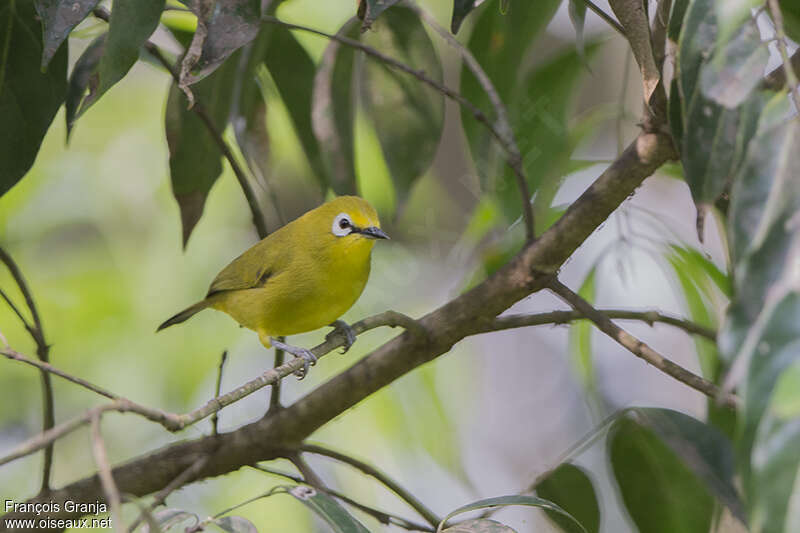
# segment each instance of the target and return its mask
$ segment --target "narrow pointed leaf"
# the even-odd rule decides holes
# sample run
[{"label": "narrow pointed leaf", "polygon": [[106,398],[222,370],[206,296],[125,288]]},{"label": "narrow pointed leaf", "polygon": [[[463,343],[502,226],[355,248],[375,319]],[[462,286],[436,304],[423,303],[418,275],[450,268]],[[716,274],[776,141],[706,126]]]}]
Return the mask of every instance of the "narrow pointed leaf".
[{"label": "narrow pointed leaf", "polygon": [[[573,365],[579,376],[584,389],[590,392],[595,391],[595,379],[591,345],[592,325],[589,320],[578,320],[571,324],[569,338],[573,360]],[[596,286],[595,281],[596,267],[593,267],[586,276],[578,292],[579,295],[590,303],[594,302],[596,294]]]},{"label": "narrow pointed leaf", "polygon": [[568,10],[569,16],[575,30],[576,46],[579,57],[583,58],[584,52],[584,33],[585,17],[587,5],[583,0],[569,0],[569,6]]},{"label": "narrow pointed leaf", "polygon": [[456,515],[472,511],[494,507],[513,506],[519,505],[535,507],[540,509],[557,513],[565,517],[573,522],[578,527],[581,532],[586,533],[585,529],[578,520],[556,504],[543,498],[527,495],[510,495],[506,496],[495,497],[479,500],[460,507],[448,514],[440,523],[437,529],[437,533],[441,532],[447,521]]},{"label": "narrow pointed leaf", "polygon": [[372,25],[383,12],[399,2],[401,0],[361,0],[364,7],[363,17],[358,14],[362,21],[361,31],[364,32],[371,28]]},{"label": "narrow pointed leaf", "polygon": [[[356,186],[354,151],[355,94],[353,80],[355,54],[352,48],[331,41],[327,47],[314,79],[313,105],[312,116],[314,133],[321,148],[323,160],[332,190],[338,195],[355,194]],[[352,18],[343,25],[338,34],[353,38],[359,38],[358,19]]]},{"label": "narrow pointed leaf", "polygon": [[462,522],[456,525],[443,530],[442,533],[516,533],[515,530],[494,520],[486,519],[477,519]]},{"label": "narrow pointed leaf", "polygon": [[36,9],[42,21],[44,28],[43,48],[41,60],[41,69],[46,69],[59,47],[65,40],[74,27],[87,17],[94,7],[98,4],[99,0],[35,0]]},{"label": "narrow pointed leaf", "polygon": [[453,34],[457,34],[464,20],[469,13],[484,0],[453,0],[453,10],[451,20],[451,31]]},{"label": "narrow pointed leaf", "polygon": [[217,68],[232,54],[238,49],[252,41],[258,35],[261,24],[260,19],[261,12],[259,0],[216,0],[212,14],[206,22],[208,32],[202,44],[202,51],[199,59],[192,69],[189,83],[195,83],[211,73]]},{"label": "narrow pointed leaf", "polygon": [[305,505],[312,511],[325,521],[331,528],[334,533],[369,533],[369,530],[349,513],[331,497],[310,487],[304,486],[296,486],[288,490],[288,493]]},{"label": "narrow pointed leaf", "polygon": [[8,0],[0,6],[0,195],[4,194],[24,176],[33,164],[44,136],[65,96],[67,87],[67,46],[60,46],[46,72],[41,72],[40,65],[43,52],[42,27],[32,0]]},{"label": "narrow pointed leaf", "polygon": [[89,96],[82,103],[79,114],[83,113],[101,97],[106,91],[123,78],[136,62],[140,54],[140,49],[157,27],[162,12],[165,4],[165,0],[114,0],[104,52],[97,69],[98,78],[96,86]]},{"label": "narrow pointed leaf", "polygon": [[287,109],[293,125],[315,177],[323,188],[327,185],[326,173],[319,144],[313,130],[312,115],[315,68],[313,61],[306,50],[297,40],[292,32],[285,28],[275,27],[271,29],[263,56],[263,61],[269,72]]},{"label": "narrow pointed leaf", "polygon": [[[174,82],[170,89],[165,114],[165,126],[170,155],[170,173],[173,193],[180,207],[183,232],[183,242],[185,247],[193,229],[201,217],[208,193],[222,171],[221,152],[206,126],[196,113],[188,109],[186,98]],[[193,87],[196,100],[202,104],[218,132],[223,133],[228,120],[238,58],[235,54],[222,67]]]},{"label": "narrow pointed leaf", "polygon": [[96,70],[104,52],[107,36],[106,32],[95,39],[86,49],[76,62],[70,75],[68,88],[65,101],[65,114],[67,130],[67,135],[69,136],[77,118],[78,111],[86,93],[92,83],[97,83]]},{"label": "narrow pointed leaf", "polygon": [[[550,473],[536,485],[536,494],[558,505],[578,520],[588,533],[598,533],[600,526],[600,510],[592,481],[586,472],[582,468],[566,463],[561,465]],[[559,513],[546,511],[547,516],[564,532],[579,532],[580,530],[573,521],[568,519]]]},{"label": "narrow pointed leaf", "polygon": [[[414,183],[429,167],[437,151],[444,124],[444,98],[442,94],[413,78],[388,67],[380,62],[369,60],[364,67],[364,96],[369,116],[372,120],[397,193],[398,205],[402,206],[407,198]],[[442,68],[432,42],[416,14],[407,7],[396,7],[383,15],[375,24],[375,31],[364,36],[364,41],[375,48],[419,70],[438,82],[442,82]]]},{"label": "narrow pointed leaf", "polygon": [[214,520],[214,524],[224,531],[231,533],[258,533],[258,531],[252,522],[240,516],[227,516],[225,517]]}]

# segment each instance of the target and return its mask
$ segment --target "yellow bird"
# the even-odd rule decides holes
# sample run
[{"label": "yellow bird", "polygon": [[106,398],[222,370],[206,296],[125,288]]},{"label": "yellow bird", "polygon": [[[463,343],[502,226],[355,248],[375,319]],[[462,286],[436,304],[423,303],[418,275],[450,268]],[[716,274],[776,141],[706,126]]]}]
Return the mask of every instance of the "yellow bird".
[{"label": "yellow bird", "polygon": [[186,320],[198,312],[209,307],[227,313],[243,326],[257,332],[261,343],[268,348],[274,346],[306,360],[302,376],[317,359],[309,350],[285,344],[274,338],[315,330],[328,324],[344,331],[348,340],[345,350],[353,343],[354,336],[348,325],[337,319],[355,303],[365,287],[370,271],[371,252],[376,239],[390,239],[382,229],[374,208],[364,199],[353,196],[342,196],[313,209],[264,238],[231,262],[214,279],[205,298],[173,316],[160,325],[157,331]]}]

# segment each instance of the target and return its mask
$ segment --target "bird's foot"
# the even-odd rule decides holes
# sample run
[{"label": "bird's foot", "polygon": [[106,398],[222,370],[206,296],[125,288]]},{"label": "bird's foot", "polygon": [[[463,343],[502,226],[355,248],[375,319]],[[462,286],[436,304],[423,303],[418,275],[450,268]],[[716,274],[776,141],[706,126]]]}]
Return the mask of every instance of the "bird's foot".
[{"label": "bird's foot", "polygon": [[326,340],[335,335],[340,334],[344,336],[345,344],[341,352],[342,354],[346,353],[355,342],[356,338],[356,334],[352,327],[342,320],[337,320],[332,323],[329,326],[335,329],[326,335]]},{"label": "bird's foot", "polygon": [[300,357],[304,359],[304,364],[303,368],[295,372],[295,376],[299,379],[303,379],[308,373],[310,366],[316,365],[317,358],[310,350],[303,348],[290,345],[278,340],[274,338],[270,338],[270,342],[276,349],[280,349],[296,357]]}]

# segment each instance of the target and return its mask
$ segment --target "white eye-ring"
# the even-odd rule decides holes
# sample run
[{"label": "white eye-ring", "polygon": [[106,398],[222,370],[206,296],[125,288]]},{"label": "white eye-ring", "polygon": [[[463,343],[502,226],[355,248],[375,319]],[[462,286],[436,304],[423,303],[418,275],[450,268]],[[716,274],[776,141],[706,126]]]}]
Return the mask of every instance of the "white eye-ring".
[{"label": "white eye-ring", "polygon": [[339,213],[335,218],[332,225],[332,233],[337,236],[342,237],[347,235],[351,233],[353,229],[353,224],[349,217],[346,213]]}]

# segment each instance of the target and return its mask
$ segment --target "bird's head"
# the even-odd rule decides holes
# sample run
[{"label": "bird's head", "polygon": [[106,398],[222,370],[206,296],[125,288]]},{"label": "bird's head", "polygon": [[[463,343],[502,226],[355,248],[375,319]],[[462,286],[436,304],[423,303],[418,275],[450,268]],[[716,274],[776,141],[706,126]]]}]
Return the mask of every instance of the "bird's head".
[{"label": "bird's head", "polygon": [[340,196],[318,208],[323,211],[330,233],[336,240],[340,239],[344,241],[359,240],[389,239],[388,235],[380,228],[380,222],[374,208],[364,199],[354,196]]}]

